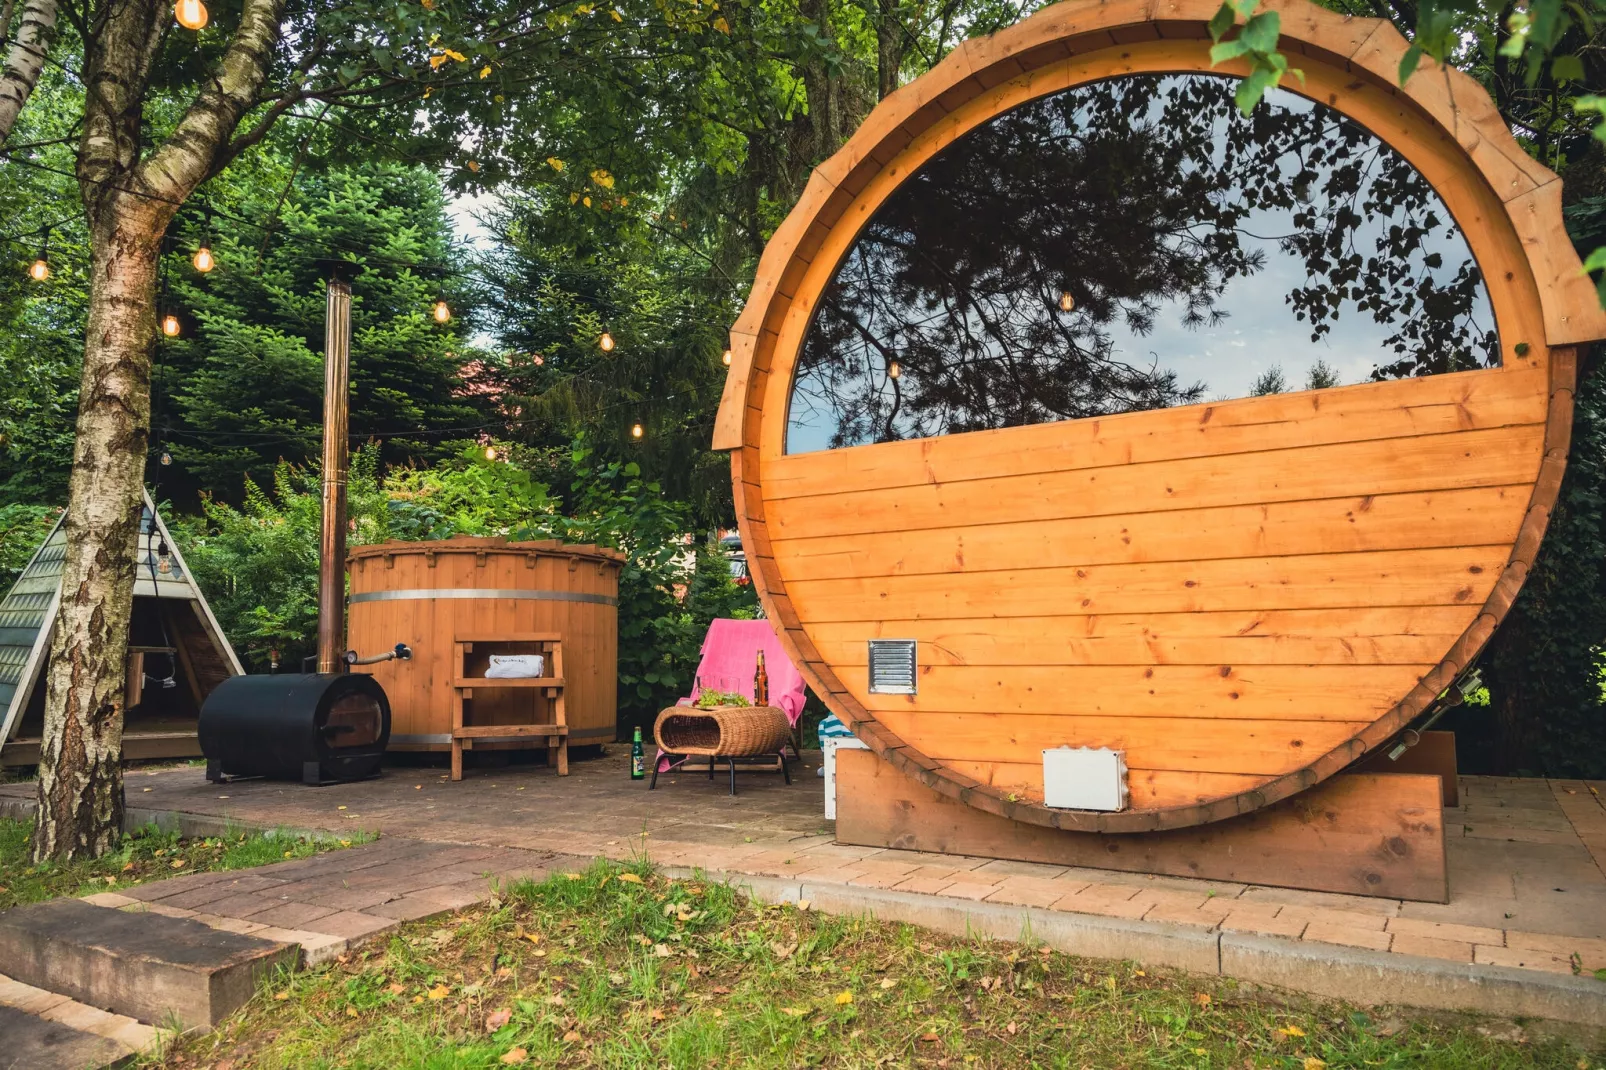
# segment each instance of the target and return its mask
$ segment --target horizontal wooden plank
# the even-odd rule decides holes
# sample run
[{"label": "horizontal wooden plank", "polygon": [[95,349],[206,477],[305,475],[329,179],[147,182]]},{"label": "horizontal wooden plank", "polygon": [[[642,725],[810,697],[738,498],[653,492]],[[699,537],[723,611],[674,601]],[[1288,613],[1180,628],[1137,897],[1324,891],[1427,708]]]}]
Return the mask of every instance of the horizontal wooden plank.
[{"label": "horizontal wooden plank", "polygon": [[497,725],[478,725],[466,726],[452,730],[452,737],[460,739],[518,737],[563,736],[568,734],[568,725],[534,724],[499,724]]},{"label": "horizontal wooden plank", "polygon": [[918,538],[889,538],[878,532],[774,540],[772,553],[787,582],[797,580],[998,570],[1002,568],[1051,567],[1503,544],[1514,542],[1531,497],[1531,484],[1509,486],[1052,520],[975,524],[923,531]]},{"label": "horizontal wooden plank", "polygon": [[[1358,638],[1291,636],[1184,637],[1170,638],[1136,636],[1087,639],[1043,630],[1028,640],[1014,642],[980,632],[947,631],[922,640],[919,629],[887,630],[888,637],[917,639],[920,663],[928,665],[1014,666],[1125,666],[1180,665],[1290,666],[1311,665],[1375,666],[1382,665],[1431,665],[1442,659],[1462,633],[1423,636],[1407,635]],[[864,639],[816,642],[822,657],[840,673],[863,676],[868,664],[868,642]],[[1041,622],[1046,618],[1023,618]],[[1016,624],[1014,619],[997,622]]]},{"label": "horizontal wooden plank", "polygon": [[1434,665],[1430,662],[1416,665],[1282,665],[974,666],[920,665],[917,695],[869,694],[864,675],[849,674],[848,689],[868,710],[943,710],[1071,716],[1190,717],[1205,719],[1281,719],[1307,721],[1373,721],[1402,699]]},{"label": "horizontal wooden plank", "polygon": [[1055,716],[990,713],[958,713],[905,710],[877,712],[877,720],[912,747],[939,761],[1041,762],[1042,749],[1061,746],[1108,747],[1125,751],[1128,764],[1142,769],[1276,776],[1298,769],[1362,731],[1370,721],[1342,722],[1202,719],[1189,717]]},{"label": "horizontal wooden plank", "polygon": [[[1134,769],[1128,768],[1128,785],[1131,807],[1135,809],[1153,809],[1206,802],[1254,789],[1267,781],[1266,777],[1253,775]],[[977,781],[1040,804],[1044,801],[1043,765],[1041,761],[1034,763],[984,762],[953,759],[945,762],[947,766]]]},{"label": "horizontal wooden plank", "polygon": [[791,604],[805,627],[827,621],[1158,613],[1436,605],[1476,607],[1484,602],[1506,561],[1510,546],[1476,547],[1208,561],[1011,570],[995,572],[799,581],[786,584]]},{"label": "horizontal wooden plank", "polygon": [[1438,661],[1479,614],[1476,606],[1432,606],[1205,613],[1021,617],[980,620],[901,620],[816,623],[808,633],[820,654],[837,667],[866,667],[869,638],[917,639],[921,664],[1022,665],[1089,664],[1413,664]]},{"label": "horizontal wooden plank", "polygon": [[770,458],[763,465],[765,495],[775,499],[907,486],[933,480],[966,480],[1132,463],[1142,463],[1543,423],[1548,395],[1547,371],[1541,367],[1485,370],[1264,397],[1101,418],[970,433]]},{"label": "horizontal wooden plank", "polygon": [[452,686],[456,688],[490,690],[509,688],[521,688],[544,687],[559,688],[564,686],[566,680],[561,677],[521,678],[460,678],[453,679]]},{"label": "horizontal wooden plank", "polygon": [[765,515],[772,540],[889,533],[1000,522],[1021,523],[1070,518],[1158,512],[1533,483],[1542,459],[1543,425],[1535,424],[1430,436],[1351,443],[957,481],[939,467],[928,464],[930,482],[887,489],[827,493],[806,497],[772,498],[766,481]]}]

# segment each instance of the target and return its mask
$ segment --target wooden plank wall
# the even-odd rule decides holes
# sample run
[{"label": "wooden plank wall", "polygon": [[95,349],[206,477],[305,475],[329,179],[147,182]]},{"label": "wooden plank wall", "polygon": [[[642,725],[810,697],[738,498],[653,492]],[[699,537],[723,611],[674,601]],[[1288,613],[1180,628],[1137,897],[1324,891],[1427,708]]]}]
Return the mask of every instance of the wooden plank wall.
[{"label": "wooden plank wall", "polygon": [[[1436,664],[1480,612],[1517,536],[1542,459],[1547,404],[1545,370],[1521,368],[1391,382],[1093,420],[777,457],[764,463],[764,504],[774,561],[799,622],[854,698],[911,747],[977,780],[1034,801],[1042,800],[1041,750],[1063,744],[1118,747],[1128,755],[1134,808],[1175,806],[1244,791],[1308,764],[1390,710]],[[920,640],[920,691],[915,697],[868,694],[866,641],[875,636]]]}]

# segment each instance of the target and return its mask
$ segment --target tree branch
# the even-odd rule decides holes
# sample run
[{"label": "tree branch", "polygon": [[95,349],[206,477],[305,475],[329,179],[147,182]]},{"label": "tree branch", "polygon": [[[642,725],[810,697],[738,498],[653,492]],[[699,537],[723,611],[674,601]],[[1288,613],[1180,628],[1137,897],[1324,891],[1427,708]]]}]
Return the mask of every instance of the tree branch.
[{"label": "tree branch", "polygon": [[57,15],[57,0],[21,0],[20,11],[7,11],[7,21],[16,20],[16,30],[0,70],[0,145],[5,144],[23,107],[38,82],[47,54],[54,41]]},{"label": "tree branch", "polygon": [[256,102],[277,45],[286,0],[246,0],[238,27],[217,69],[167,139],[138,169],[139,184],[164,195],[181,200],[213,171],[239,121]]}]

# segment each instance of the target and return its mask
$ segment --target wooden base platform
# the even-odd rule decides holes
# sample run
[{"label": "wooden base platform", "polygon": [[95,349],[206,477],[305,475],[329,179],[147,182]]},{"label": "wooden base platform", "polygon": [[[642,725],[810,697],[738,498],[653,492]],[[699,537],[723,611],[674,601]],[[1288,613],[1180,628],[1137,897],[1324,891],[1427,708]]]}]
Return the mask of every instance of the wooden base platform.
[{"label": "wooden base platform", "polygon": [[838,843],[976,856],[1434,902],[1449,901],[1439,776],[1366,773],[1342,774],[1273,806],[1226,821],[1178,830],[1131,834],[1074,833],[1009,821],[949,799],[899,773],[870,750],[842,750],[837,757]]}]

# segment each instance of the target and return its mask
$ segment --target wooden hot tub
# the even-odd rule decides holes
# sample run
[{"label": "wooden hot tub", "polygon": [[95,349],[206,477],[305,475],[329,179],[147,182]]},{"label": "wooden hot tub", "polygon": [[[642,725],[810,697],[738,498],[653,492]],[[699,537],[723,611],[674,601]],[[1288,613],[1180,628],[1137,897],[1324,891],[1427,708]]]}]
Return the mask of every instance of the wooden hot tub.
[{"label": "wooden hot tub", "polygon": [[[1427,63],[1401,88],[1396,75],[1407,44],[1385,21],[1343,17],[1299,0],[1282,1],[1282,47],[1301,70],[1244,119],[1231,103],[1242,63],[1210,63],[1212,0],[1161,3],[1069,1],[955,50],[937,68],[886,98],[839,153],[817,169],[799,203],[769,243],[740,322],[713,446],[730,452],[743,547],[764,606],[810,685],[891,766],[951,800],[1028,825],[1110,834],[1196,826],[1255,811],[1319,783],[1394,737],[1464,672],[1509,608],[1535,556],[1566,465],[1578,348],[1606,335],[1606,320],[1562,226],[1560,180],[1518,147],[1481,87]],[[1045,751],[1062,747],[1119,750],[1130,801],[1105,811],[1045,805]],[[883,655],[891,685],[871,686]]]},{"label": "wooden hot tub", "polygon": [[[571,744],[608,743],[616,736],[618,576],[623,554],[596,546],[462,537],[430,542],[394,542],[358,548],[349,554],[350,601],[347,645],[366,657],[406,642],[414,651],[413,659],[365,666],[384,688],[393,708],[389,750],[450,751],[455,641],[458,636],[553,632],[563,635],[566,710]],[[532,692],[482,690],[472,700],[471,723],[514,725],[533,722],[539,715]],[[506,747],[532,747],[530,740],[508,740]],[[495,740],[479,740],[477,748],[500,746]]]}]

